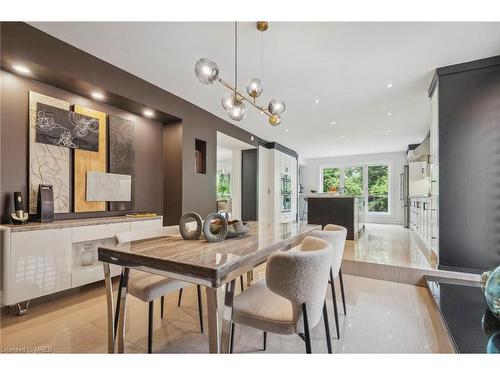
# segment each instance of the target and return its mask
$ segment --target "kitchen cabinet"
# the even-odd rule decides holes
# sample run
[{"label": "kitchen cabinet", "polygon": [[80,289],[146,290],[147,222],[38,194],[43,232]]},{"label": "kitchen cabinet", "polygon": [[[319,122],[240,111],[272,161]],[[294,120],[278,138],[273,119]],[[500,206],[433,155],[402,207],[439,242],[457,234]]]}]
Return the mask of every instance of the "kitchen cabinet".
[{"label": "kitchen cabinet", "polygon": [[298,189],[297,170],[298,166],[296,158],[286,153],[276,149],[270,149],[260,146],[259,151],[259,208],[258,219],[260,222],[281,223],[297,221]]},{"label": "kitchen cabinet", "polygon": [[409,227],[418,234],[418,235],[427,248],[431,248],[431,234],[432,230],[431,225],[431,197],[416,197],[414,198],[410,198],[410,220]]}]

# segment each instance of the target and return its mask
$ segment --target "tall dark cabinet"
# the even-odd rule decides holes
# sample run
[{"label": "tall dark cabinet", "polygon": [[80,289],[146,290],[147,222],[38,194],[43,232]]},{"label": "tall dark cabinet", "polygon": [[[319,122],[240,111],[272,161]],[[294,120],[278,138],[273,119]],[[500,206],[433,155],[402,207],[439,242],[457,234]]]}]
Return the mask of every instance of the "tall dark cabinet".
[{"label": "tall dark cabinet", "polygon": [[437,69],[430,92],[438,84],[439,106],[439,258],[440,268],[476,272],[490,269],[500,264],[500,56]]}]

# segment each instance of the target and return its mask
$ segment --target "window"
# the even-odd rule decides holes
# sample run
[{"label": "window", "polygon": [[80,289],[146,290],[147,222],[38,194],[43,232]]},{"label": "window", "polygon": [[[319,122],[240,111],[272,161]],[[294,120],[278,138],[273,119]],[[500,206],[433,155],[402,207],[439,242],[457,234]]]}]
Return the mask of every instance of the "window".
[{"label": "window", "polygon": [[321,168],[321,183],[323,192],[331,192],[358,197],[364,197],[367,212],[372,214],[381,213],[390,213],[390,186],[389,182],[390,178],[390,170],[388,164],[375,164],[373,165],[331,167],[331,166]]},{"label": "window", "polygon": [[357,196],[364,196],[363,187],[363,167],[348,167],[344,169],[344,195]]},{"label": "window", "polygon": [[216,182],[217,198],[220,199],[226,199],[231,197],[231,190],[230,173],[223,170],[218,170],[217,173],[217,184]]},{"label": "window", "polygon": [[340,190],[340,169],[338,168],[324,168],[322,177],[323,179],[323,192],[339,192]]},{"label": "window", "polygon": [[388,181],[389,177],[388,165],[373,165],[368,167],[368,212],[380,212],[387,213],[389,210],[389,185]]}]

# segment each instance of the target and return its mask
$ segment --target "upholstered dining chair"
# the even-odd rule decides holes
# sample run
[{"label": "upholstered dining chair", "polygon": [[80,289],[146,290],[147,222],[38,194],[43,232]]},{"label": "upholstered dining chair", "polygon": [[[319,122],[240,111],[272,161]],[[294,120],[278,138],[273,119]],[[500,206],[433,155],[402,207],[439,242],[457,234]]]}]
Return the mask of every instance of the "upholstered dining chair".
[{"label": "upholstered dining chair", "polygon": [[347,229],[341,226],[331,224],[327,224],[322,231],[318,230],[313,231],[310,235],[317,238],[320,238],[330,243],[333,251],[332,262],[330,270],[330,279],[328,282],[331,286],[332,298],[332,302],[334,310],[336,330],[338,340],[340,337],[338,311],[334,280],[338,278],[340,282],[340,288],[344,314],[346,314],[346,309],[344,287],[342,276],[341,267],[347,233]]},{"label": "upholstered dining chair", "polygon": [[332,352],[325,297],[328,277],[333,252],[329,242],[313,237],[306,237],[300,246],[300,251],[278,251],[270,256],[267,263],[265,280],[258,282],[234,297],[230,343],[230,352],[233,352],[235,329],[235,324],[240,324],[248,326],[264,331],[264,351],[266,348],[267,332],[285,335],[297,334],[304,340],[307,354],[312,352],[311,345],[310,330],[317,325],[323,314],[328,352]]},{"label": "upholstered dining chair", "polygon": [[[172,278],[156,275],[147,272],[136,270],[131,270],[129,282],[129,293],[144,302],[149,302],[148,331],[148,353],[152,353],[153,341],[153,324],[154,300],[161,298],[161,317],[163,320],[164,314],[164,296],[172,292],[179,291],[192,284]],[[116,241],[120,244],[133,241],[156,238],[165,236],[178,235],[179,231],[178,226],[165,227],[120,233],[115,235]],[[198,306],[200,328],[202,334],[203,332],[203,315],[201,293],[201,287],[197,284]]]}]

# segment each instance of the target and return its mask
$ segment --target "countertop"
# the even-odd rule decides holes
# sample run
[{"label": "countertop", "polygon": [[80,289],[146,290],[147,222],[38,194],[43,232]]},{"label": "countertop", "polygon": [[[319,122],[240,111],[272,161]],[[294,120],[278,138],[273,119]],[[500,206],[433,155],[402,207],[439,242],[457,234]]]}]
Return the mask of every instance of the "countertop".
[{"label": "countertop", "polygon": [[303,193],[305,199],[312,198],[332,198],[336,199],[343,198],[341,199],[348,198],[353,199],[358,197],[346,195],[337,195],[330,193]]},{"label": "countertop", "polygon": [[0,226],[0,227],[9,228],[11,232],[21,232],[51,229],[59,229],[66,228],[87,226],[131,222],[151,220],[157,220],[162,218],[162,216],[148,217],[138,217],[116,216],[110,217],[92,218],[63,220],[58,220],[48,223],[32,222],[22,225],[9,224]]}]

